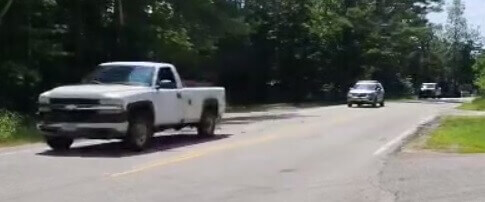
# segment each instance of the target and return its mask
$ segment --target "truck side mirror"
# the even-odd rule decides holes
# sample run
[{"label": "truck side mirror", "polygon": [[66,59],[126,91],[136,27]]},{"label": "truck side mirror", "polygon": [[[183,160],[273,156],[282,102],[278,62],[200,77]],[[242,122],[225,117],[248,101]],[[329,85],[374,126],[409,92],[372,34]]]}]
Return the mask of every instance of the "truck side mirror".
[{"label": "truck side mirror", "polygon": [[176,88],[176,84],[173,81],[164,79],[165,80],[159,80],[161,81],[157,82],[156,87],[158,89],[174,89]]}]

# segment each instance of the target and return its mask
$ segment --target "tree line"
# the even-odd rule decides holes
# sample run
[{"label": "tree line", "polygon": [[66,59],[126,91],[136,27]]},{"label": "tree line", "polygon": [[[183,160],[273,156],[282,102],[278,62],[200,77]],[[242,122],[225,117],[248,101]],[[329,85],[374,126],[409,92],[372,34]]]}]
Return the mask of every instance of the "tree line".
[{"label": "tree line", "polygon": [[351,84],[359,79],[375,79],[383,82],[388,92],[395,95],[410,93],[422,82],[437,82],[450,83],[454,86],[471,85],[476,78],[476,70],[472,67],[481,49],[479,33],[469,27],[463,17],[464,8],[461,0],[455,0],[450,8],[447,26],[432,25],[426,18],[427,14],[444,8],[442,0],[245,0],[31,0],[0,0],[0,101],[0,108],[27,111],[35,109],[36,97],[42,91],[58,85],[78,82],[101,62],[110,61],[161,61],[176,64],[185,78],[209,82],[226,87],[229,101],[233,103],[264,103],[269,102],[343,99]]}]

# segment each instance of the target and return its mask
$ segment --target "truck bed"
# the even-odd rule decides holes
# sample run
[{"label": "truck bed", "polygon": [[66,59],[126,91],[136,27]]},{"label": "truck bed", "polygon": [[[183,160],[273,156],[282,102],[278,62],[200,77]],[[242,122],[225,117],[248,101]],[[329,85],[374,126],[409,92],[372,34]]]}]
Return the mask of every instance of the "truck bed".
[{"label": "truck bed", "polygon": [[225,89],[221,87],[191,87],[187,88],[183,88],[182,90],[182,98],[184,102],[183,108],[185,109],[185,118],[186,122],[198,122],[202,113],[203,102],[208,99],[213,99],[219,101],[217,102],[224,106],[219,106],[219,114],[222,114],[225,110],[226,106],[225,105]]}]

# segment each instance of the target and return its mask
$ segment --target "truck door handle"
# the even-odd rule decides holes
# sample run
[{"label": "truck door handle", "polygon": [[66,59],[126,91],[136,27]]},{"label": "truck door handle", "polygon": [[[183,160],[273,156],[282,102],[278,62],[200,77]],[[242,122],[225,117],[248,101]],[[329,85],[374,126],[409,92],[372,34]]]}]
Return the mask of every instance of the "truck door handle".
[{"label": "truck door handle", "polygon": [[181,99],[182,97],[181,93],[178,93],[176,94],[178,99]]}]

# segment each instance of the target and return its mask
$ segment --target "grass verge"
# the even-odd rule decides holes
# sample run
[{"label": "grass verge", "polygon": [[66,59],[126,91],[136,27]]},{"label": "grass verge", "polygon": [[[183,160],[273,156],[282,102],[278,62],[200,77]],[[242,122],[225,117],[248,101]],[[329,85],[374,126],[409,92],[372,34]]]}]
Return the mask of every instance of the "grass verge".
[{"label": "grass verge", "polygon": [[485,111],[485,99],[484,97],[480,97],[474,100],[470,103],[465,103],[459,107],[459,109],[468,110],[472,110]]},{"label": "grass verge", "polygon": [[467,153],[485,153],[485,117],[470,117],[455,116],[451,117],[446,117],[438,128],[433,132],[432,132],[430,137],[426,143],[426,149],[439,150],[448,152]]},{"label": "grass verge", "polygon": [[16,113],[11,112],[4,110],[0,110],[0,147],[9,146],[19,145],[21,144],[37,142],[42,140],[41,136],[35,127],[35,121],[31,119],[22,116]]}]

